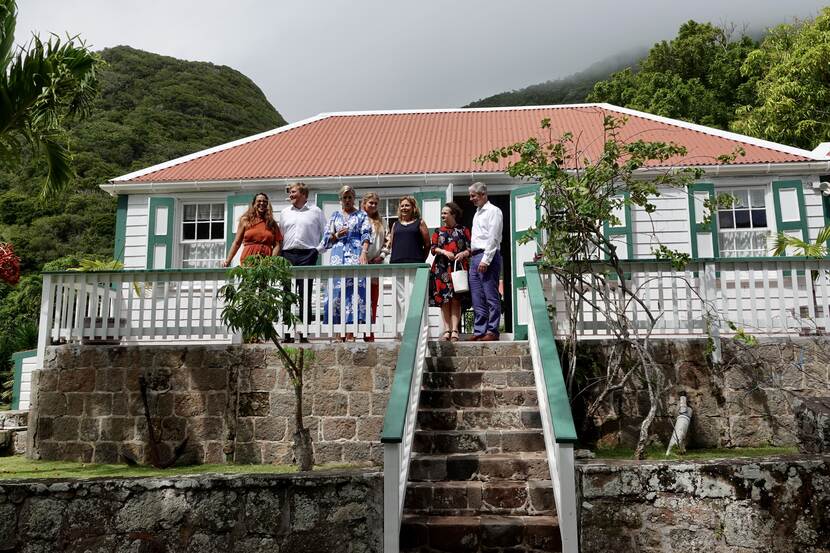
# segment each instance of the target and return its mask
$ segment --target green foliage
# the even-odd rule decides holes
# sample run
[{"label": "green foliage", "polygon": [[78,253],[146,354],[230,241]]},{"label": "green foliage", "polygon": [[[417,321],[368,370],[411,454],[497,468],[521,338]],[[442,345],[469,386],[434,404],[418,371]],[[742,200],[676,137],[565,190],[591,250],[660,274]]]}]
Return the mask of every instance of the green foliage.
[{"label": "green foliage", "polygon": [[741,71],[745,78],[756,83],[754,99],[740,108],[732,125],[734,130],[759,137],[812,150],[819,142],[830,140],[830,122],[827,115],[827,107],[830,103],[830,8],[824,8],[817,18],[792,25],[781,25],[771,30],[759,48],[751,53],[742,64]]},{"label": "green foliage", "polygon": [[93,100],[98,93],[97,73],[102,63],[101,58],[87,49],[82,41],[75,37],[63,41],[54,35],[45,43],[35,35],[26,46],[14,51],[14,31],[16,24],[17,10],[15,0],[0,0],[0,161],[18,163],[23,160],[24,145],[37,157],[45,162],[46,174],[39,187],[41,198],[52,197],[67,189],[74,176],[67,134],[67,124],[74,118],[83,118],[90,113]]},{"label": "green foliage", "polygon": [[730,31],[709,24],[689,21],[681,26],[675,39],[655,44],[639,65],[639,70],[627,68],[596,84],[587,97],[588,101],[606,102],[664,116],[724,129],[728,128],[737,107],[752,102],[754,98],[753,87],[755,78],[741,73],[740,67],[749,54],[758,46],[751,37],[743,36],[733,39]]},{"label": "green foliage", "polygon": [[772,247],[772,254],[775,256],[783,256],[788,255],[788,250],[792,250],[792,255],[821,259],[828,255],[828,241],[830,241],[830,226],[822,228],[816,238],[815,242],[811,243],[794,236],[789,235],[781,232],[774,237]]},{"label": "green foliage", "polygon": [[290,326],[294,326],[295,318],[288,307],[298,302],[298,296],[290,288],[291,264],[283,257],[265,256],[248,256],[241,265],[228,270],[229,283],[220,288],[219,293],[225,304],[221,317],[230,330],[254,338],[278,342],[279,337],[274,327],[274,322],[281,321]]},{"label": "green foliage", "polygon": [[609,75],[635,63],[643,53],[639,51],[635,53],[626,52],[594,64],[584,70],[564,78],[533,85],[517,90],[497,94],[472,102],[464,107],[472,108],[487,107],[537,105],[550,105],[576,103],[584,102],[588,94],[597,82],[608,77]]}]

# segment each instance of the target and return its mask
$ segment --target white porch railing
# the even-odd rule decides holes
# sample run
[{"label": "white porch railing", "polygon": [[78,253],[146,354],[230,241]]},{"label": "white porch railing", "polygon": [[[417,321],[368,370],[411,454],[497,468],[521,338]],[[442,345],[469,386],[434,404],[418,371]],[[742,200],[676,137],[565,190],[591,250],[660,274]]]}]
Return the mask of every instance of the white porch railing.
[{"label": "white porch railing", "polygon": [[569,400],[548,313],[539,272],[536,266],[529,265],[525,266],[530,307],[528,322],[528,337],[549,471],[552,483],[563,553],[579,553],[578,510],[576,492],[576,480],[574,460],[574,444],[577,438]]},{"label": "white porch railing", "polygon": [[[777,257],[707,260],[692,261],[682,270],[674,269],[669,262],[648,260],[623,262],[623,268],[628,286],[656,318],[651,337],[706,336],[708,330],[716,340],[718,336],[734,334],[736,329],[752,334],[768,336],[813,333],[824,334],[830,327],[830,259],[816,259]],[[580,339],[613,338],[602,311],[591,306],[602,300],[594,290],[588,290],[577,314],[577,332]],[[545,292],[554,309],[554,330],[558,337],[568,336],[570,327],[563,291],[551,273],[542,273]],[[640,303],[624,299],[614,292],[620,288],[614,279],[606,279],[610,296],[621,305],[625,304],[625,312],[636,327],[645,330],[651,325]],[[603,270],[602,264],[597,262],[597,270]],[[584,279],[596,278],[586,273]]]},{"label": "white porch railing", "polygon": [[399,553],[400,530],[417,415],[421,385],[427,357],[428,325],[428,268],[424,267],[418,271],[410,304],[386,411],[381,439],[384,445],[384,553]]},{"label": "white porch railing", "polygon": [[[232,342],[235,338],[221,321],[223,303],[216,292],[228,281],[225,269],[185,269],[138,271],[44,273],[38,349],[39,360],[49,343],[130,342]],[[295,330],[312,339],[326,339],[353,332],[358,338],[373,333],[376,339],[393,339],[403,334],[404,316],[418,265],[394,265],[329,266],[297,267],[293,269],[291,287],[299,286],[307,301]],[[358,292],[349,295],[349,283],[365,284],[365,302]],[[372,280],[378,283],[376,318],[371,313],[373,291]],[[281,335],[294,331],[278,322],[276,328]],[[331,307],[337,302],[343,307],[343,317]],[[300,316],[300,305],[294,305],[291,309]]]}]

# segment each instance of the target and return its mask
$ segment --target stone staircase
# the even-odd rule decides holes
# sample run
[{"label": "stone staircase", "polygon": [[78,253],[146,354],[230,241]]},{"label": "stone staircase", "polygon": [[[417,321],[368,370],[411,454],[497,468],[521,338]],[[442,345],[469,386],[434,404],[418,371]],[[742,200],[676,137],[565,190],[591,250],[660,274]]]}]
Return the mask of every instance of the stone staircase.
[{"label": "stone staircase", "polygon": [[409,553],[470,552],[517,553],[562,551],[546,457],[529,350],[525,342],[482,343],[431,343],[422,390],[401,531],[401,551]]}]

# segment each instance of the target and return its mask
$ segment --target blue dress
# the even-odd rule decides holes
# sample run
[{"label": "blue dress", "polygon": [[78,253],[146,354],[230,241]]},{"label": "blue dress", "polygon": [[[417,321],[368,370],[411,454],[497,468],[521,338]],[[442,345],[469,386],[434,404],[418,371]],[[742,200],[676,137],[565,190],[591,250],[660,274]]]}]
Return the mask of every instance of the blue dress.
[{"label": "blue dress", "polygon": [[[359,209],[346,216],[339,210],[332,214],[323,237],[323,242],[331,251],[330,265],[358,265],[363,242],[370,242],[372,229],[370,221],[366,213]],[[342,283],[340,278],[332,279],[331,302],[333,313],[333,324],[341,323],[341,291]],[[345,278],[345,323],[354,323],[354,307],[353,303],[354,285],[354,278]],[[357,279],[357,297],[358,323],[365,323],[366,315],[366,279]],[[337,230],[344,226],[348,226],[348,232],[344,237],[337,239],[333,246],[331,241]],[[329,293],[324,294],[324,322],[328,322],[329,304]]]}]

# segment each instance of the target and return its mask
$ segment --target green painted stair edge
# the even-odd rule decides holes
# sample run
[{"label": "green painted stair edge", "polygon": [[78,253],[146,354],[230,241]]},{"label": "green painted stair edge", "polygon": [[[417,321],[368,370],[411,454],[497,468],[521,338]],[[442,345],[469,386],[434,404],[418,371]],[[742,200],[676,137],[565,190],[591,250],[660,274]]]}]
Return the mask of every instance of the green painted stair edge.
[{"label": "green painted stair edge", "polygon": [[556,443],[574,443],[578,441],[569,400],[565,385],[563,373],[548,313],[540,276],[536,265],[527,263],[525,269],[527,290],[530,303],[530,314],[533,320],[539,350],[545,389],[548,401],[550,416]]},{"label": "green painted stair edge", "polygon": [[11,357],[13,364],[13,383],[11,409],[15,411],[19,409],[22,382],[22,368],[23,360],[29,358],[36,356],[37,352],[36,350],[27,350],[13,353]]},{"label": "green painted stair edge", "polygon": [[381,438],[381,443],[401,443],[403,437],[414,366],[417,354],[418,338],[421,330],[422,314],[427,298],[429,271],[429,265],[419,264],[414,281],[400,347],[395,369],[394,379],[391,388],[386,410]]}]

